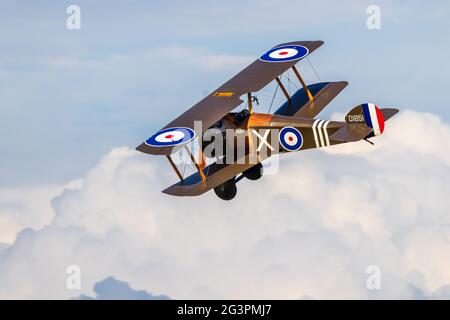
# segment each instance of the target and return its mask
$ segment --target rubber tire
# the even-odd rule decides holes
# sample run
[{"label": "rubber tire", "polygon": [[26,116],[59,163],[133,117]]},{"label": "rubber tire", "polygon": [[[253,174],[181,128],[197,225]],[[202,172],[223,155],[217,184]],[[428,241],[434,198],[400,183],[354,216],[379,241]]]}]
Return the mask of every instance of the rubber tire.
[{"label": "rubber tire", "polygon": [[261,163],[258,164],[250,168],[243,172],[244,177],[250,180],[257,180],[261,178],[263,174],[263,167]]},{"label": "rubber tire", "polygon": [[217,196],[221,199],[227,201],[231,200],[236,196],[237,192],[237,188],[234,179],[227,181],[220,185],[214,188],[214,191]]}]

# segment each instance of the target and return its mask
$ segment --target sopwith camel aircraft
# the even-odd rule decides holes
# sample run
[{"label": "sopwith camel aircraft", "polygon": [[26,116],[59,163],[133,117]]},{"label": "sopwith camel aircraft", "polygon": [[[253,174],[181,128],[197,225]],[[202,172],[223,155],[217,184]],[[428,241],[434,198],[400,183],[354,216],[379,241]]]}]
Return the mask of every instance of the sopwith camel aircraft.
[{"label": "sopwith camel aircraft", "polygon": [[[135,149],[148,154],[166,156],[180,181],[164,190],[166,194],[177,196],[197,196],[213,189],[218,197],[225,200],[231,200],[236,196],[237,190],[236,183],[245,177],[251,180],[258,180],[263,174],[262,162],[273,155],[364,140],[372,143],[367,139],[383,133],[386,121],[397,113],[399,109],[381,108],[372,103],[363,103],[350,110],[345,117],[345,121],[333,121],[315,118],[347,85],[347,81],[323,82],[306,85],[295,65],[322,45],[323,41],[296,41],[278,45],[266,52],[239,73],[149,138]],[[275,81],[287,100],[274,113],[258,113],[253,111],[253,103],[258,100],[254,94],[273,81]],[[185,178],[171,155],[180,150],[186,151],[197,171]],[[281,79],[281,75],[291,69],[302,87],[290,96]],[[205,138],[207,131],[215,131],[215,148],[210,148]],[[239,112],[231,112],[241,104],[247,102],[246,108]],[[188,147],[196,144],[198,150]],[[207,165],[206,157],[213,163]],[[217,133],[223,134],[221,138],[217,138]]]}]

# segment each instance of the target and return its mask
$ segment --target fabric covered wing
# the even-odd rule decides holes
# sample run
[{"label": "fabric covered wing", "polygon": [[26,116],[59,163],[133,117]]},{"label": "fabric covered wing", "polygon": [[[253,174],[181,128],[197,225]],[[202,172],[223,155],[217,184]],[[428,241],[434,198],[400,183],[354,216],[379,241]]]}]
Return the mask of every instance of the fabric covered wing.
[{"label": "fabric covered wing", "polygon": [[173,185],[162,191],[164,193],[176,196],[196,196],[202,194],[227,181],[233,178],[242,172],[254,166],[256,164],[250,164],[246,162],[245,164],[220,164],[214,163],[203,169],[206,176],[206,181],[202,181],[198,172]]},{"label": "fabric covered wing", "polygon": [[293,116],[301,117],[314,118],[318,114],[349,84],[345,81],[341,81],[339,82],[332,82],[328,83],[320,90],[314,96],[314,100],[306,102]]},{"label": "fabric covered wing", "polygon": [[[271,62],[260,60],[265,54],[252,63],[239,73],[181,115],[163,128],[185,127],[194,129],[194,121],[201,121],[203,131],[207,129],[229,112],[234,109],[242,103],[240,96],[246,93],[258,91],[281,74],[290,68],[304,57],[291,60]],[[277,48],[285,46],[302,46],[308,49],[306,56],[323,44],[323,41],[297,41],[295,42],[283,43],[272,48],[269,52]],[[155,147],[144,143],[139,146],[136,149],[142,152],[159,155],[167,155],[173,152],[174,146],[162,147]],[[285,52],[283,50],[280,54]]]}]

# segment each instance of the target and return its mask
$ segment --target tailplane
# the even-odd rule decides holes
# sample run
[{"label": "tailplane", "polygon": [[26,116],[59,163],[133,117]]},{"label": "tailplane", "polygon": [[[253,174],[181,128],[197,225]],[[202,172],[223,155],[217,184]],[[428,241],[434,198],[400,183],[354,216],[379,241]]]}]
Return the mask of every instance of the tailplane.
[{"label": "tailplane", "polygon": [[358,106],[349,111],[345,117],[346,125],[335,132],[330,138],[335,141],[344,142],[351,142],[369,138],[375,136],[381,135],[384,131],[385,125],[385,121],[395,115],[400,110],[391,108],[385,108],[381,109],[372,103],[365,103]]}]

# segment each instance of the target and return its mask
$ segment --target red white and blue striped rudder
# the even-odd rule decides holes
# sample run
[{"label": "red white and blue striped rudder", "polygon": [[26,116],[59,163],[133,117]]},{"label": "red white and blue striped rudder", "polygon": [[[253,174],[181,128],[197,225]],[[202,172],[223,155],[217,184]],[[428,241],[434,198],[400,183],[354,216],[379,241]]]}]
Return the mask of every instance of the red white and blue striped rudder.
[{"label": "red white and blue striped rudder", "polygon": [[384,119],[383,115],[381,111],[375,104],[371,103],[367,103],[362,105],[364,118],[367,126],[373,129],[374,135],[377,136],[382,134],[384,130]]}]

